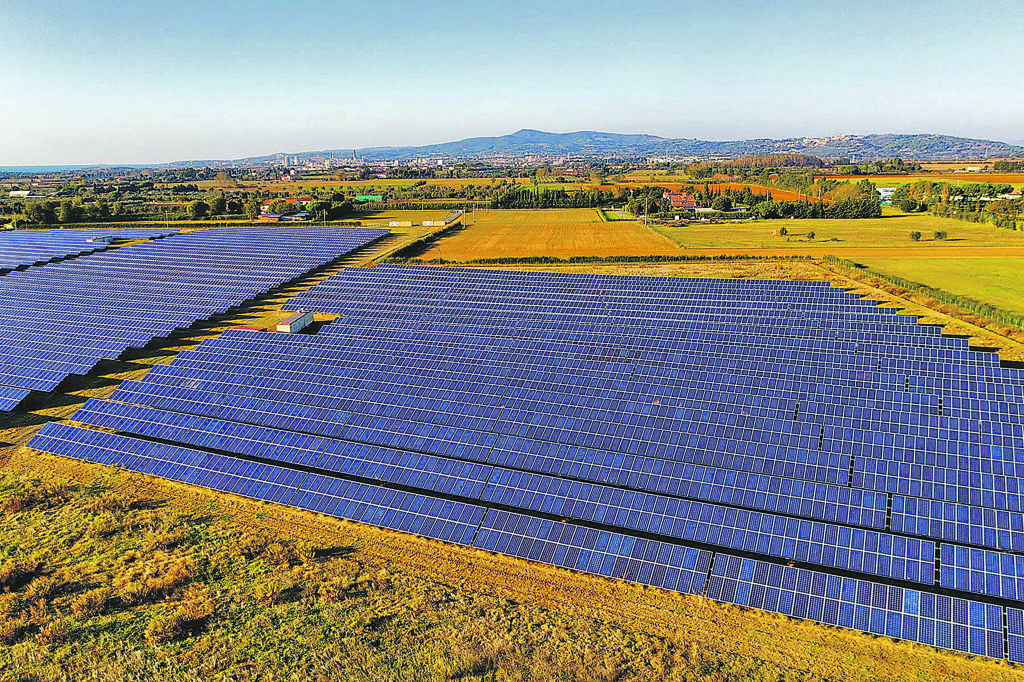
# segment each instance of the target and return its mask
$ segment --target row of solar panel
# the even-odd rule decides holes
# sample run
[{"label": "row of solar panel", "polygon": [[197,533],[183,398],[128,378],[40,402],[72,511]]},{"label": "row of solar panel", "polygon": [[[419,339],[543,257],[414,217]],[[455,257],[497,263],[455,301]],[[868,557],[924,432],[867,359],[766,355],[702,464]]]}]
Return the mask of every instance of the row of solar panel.
[{"label": "row of solar panel", "polygon": [[[1019,646],[1004,647],[1003,610],[1000,606],[770,563],[561,522],[397,491],[188,449],[51,423],[33,440],[32,447],[59,454],[122,467],[216,489],[391,528],[582,571],[695,594],[706,594],[711,598],[951,649],[1021,662]],[[1020,615],[1007,608],[1012,633],[1024,635]]]},{"label": "row of solar panel", "polygon": [[[140,244],[28,271],[15,272],[0,279],[0,302],[6,303],[6,312],[0,316],[0,384],[13,388],[51,391],[70,374],[84,374],[100,360],[113,358],[129,347],[140,347],[152,340],[232,307],[388,234],[382,230],[367,230],[254,228],[210,230],[181,235],[170,240]],[[169,260],[183,264],[178,274],[169,273],[165,266]],[[1,405],[11,410],[17,403],[13,395]],[[269,273],[258,266],[270,260]],[[200,265],[205,262],[215,263],[214,268]]]},{"label": "row of solar panel", "polygon": [[[756,369],[758,365],[769,365],[784,362],[805,364],[813,362],[877,375],[900,373],[900,379],[907,377],[907,371],[919,371],[924,367],[938,374],[955,374],[958,378],[966,371],[972,375],[988,378],[992,373],[987,365],[966,360],[962,363],[949,355],[941,362],[922,360],[908,352],[890,351],[890,347],[880,346],[868,353],[863,345],[857,353],[848,354],[846,349],[833,347],[839,342],[826,342],[815,348],[808,348],[802,343],[792,347],[786,340],[781,339],[755,359],[751,356],[758,347],[763,348],[766,339],[751,337],[748,342],[734,335],[727,338],[723,336],[711,342],[704,340],[691,340],[675,343],[669,349],[663,341],[658,349],[631,348],[632,354],[621,358],[616,348],[596,348],[591,344],[566,344],[566,355],[553,353],[557,343],[549,341],[543,343],[523,342],[517,350],[549,356],[560,365],[586,363],[643,369],[697,362],[715,362],[727,367]],[[343,339],[367,339],[366,334],[350,332],[343,336],[337,333],[318,338],[323,344],[324,360],[330,360],[330,340],[339,345],[338,352],[345,353],[346,347],[341,346]],[[463,339],[463,344],[448,351],[448,355],[470,353],[482,343],[476,338]],[[490,359],[499,360],[512,354],[499,347],[476,352]],[[393,344],[397,346],[398,333],[383,334],[379,332],[371,337],[379,340],[382,345]],[[440,341],[440,337],[457,335],[448,333],[417,334],[426,341]],[[732,347],[727,349],[722,347],[727,340]]]},{"label": "row of solar panel", "polygon": [[[747,342],[733,334],[722,336],[718,345],[671,341],[668,333],[650,331],[660,339],[653,342],[620,337],[614,329],[607,329],[585,342],[593,354],[596,349],[616,349],[624,345],[638,347],[657,344],[656,349],[672,350],[673,356],[700,353],[710,359],[746,361],[759,352],[758,360],[763,361],[779,357],[785,359],[835,363],[871,372],[890,371],[897,367],[906,373],[900,380],[912,380],[915,386],[935,386],[951,379],[973,391],[1008,393],[1011,398],[1021,392],[1021,371],[1002,368],[988,361],[980,363],[959,362],[941,354],[933,360],[920,360],[892,347],[881,347],[871,352],[827,353],[823,352],[813,353],[785,348],[781,340],[766,347],[767,338],[752,338]],[[395,335],[421,336],[446,334],[478,343],[489,341],[499,343],[492,337],[477,333],[481,329],[475,326],[455,327],[446,322],[415,321],[411,324],[395,327],[395,320],[385,320],[376,325],[370,317],[363,326],[350,329],[345,325],[346,337],[371,333],[384,338]],[[544,335],[548,342],[582,344],[580,340],[559,332],[553,331]],[[340,328],[338,320],[323,331]],[[639,356],[637,364],[647,364]],[[514,343],[524,343],[518,336]],[[324,335],[334,338],[336,332]]]},{"label": "row of solar panel", "polygon": [[[429,422],[414,431],[402,433],[376,428],[351,426],[349,413],[341,411],[335,424],[325,423],[317,410],[299,402],[287,405],[278,400],[258,400],[248,391],[242,390],[239,395],[206,392],[191,388],[165,387],[148,382],[125,382],[112,397],[127,402],[152,405],[179,411],[201,413],[330,435],[406,448],[416,443],[414,449],[475,459],[502,457],[512,462],[531,457],[546,469],[557,470],[579,466],[579,462],[604,463],[612,469],[625,459],[623,454],[555,444],[534,439],[508,437],[462,429],[438,430]],[[693,452],[694,463],[844,484],[848,483],[849,458],[813,452],[790,451],[761,444],[754,452],[760,454],[712,457],[700,452]],[[985,477],[986,485],[981,489],[982,474],[947,470],[948,494],[936,498],[1012,510],[1021,510],[1019,494],[1005,494],[1007,483],[1017,479]],[[884,491],[911,495],[910,486],[917,485],[919,494],[926,475],[936,478],[940,468],[905,466],[890,476],[866,479],[861,483],[884,489],[898,484],[905,489]],[[666,465],[665,461],[638,457],[634,461],[645,462],[645,472],[659,471]],[[960,499],[958,492],[972,491],[971,499]],[[854,479],[865,478],[855,467]],[[923,491],[928,498],[940,490]],[[978,486],[977,491],[967,487],[974,484]]]},{"label": "row of solar panel", "polygon": [[[243,333],[229,332],[222,337],[225,345],[221,353],[257,348],[271,357],[287,360],[296,356],[314,356],[334,364],[342,362],[357,363],[372,361],[382,353],[394,357],[396,362],[413,362],[428,363],[457,358],[471,365],[519,360],[515,367],[550,367],[561,372],[566,368],[628,374],[630,378],[653,371],[642,365],[625,365],[612,362],[585,364],[590,357],[600,358],[602,354],[569,348],[561,355],[524,347],[515,352],[492,353],[486,347],[461,341],[453,336],[422,338],[409,342],[382,341],[370,334],[335,340],[318,335],[313,341],[295,339],[296,347],[279,346]],[[833,378],[842,385],[823,381],[833,373],[828,367],[807,367],[812,377],[795,376],[792,385],[783,391],[776,383],[783,369],[796,373],[798,368],[784,368],[776,362],[771,364],[776,371],[760,371],[760,363],[752,361],[734,369],[718,370],[706,364],[698,364],[697,355],[672,358],[672,365],[665,370],[672,385],[648,382],[634,400],[653,403],[656,398],[646,399],[661,390],[693,390],[692,384],[680,388],[674,380],[685,367],[692,367],[700,372],[699,377],[708,376],[718,383],[729,386],[735,400],[751,405],[778,396],[788,399],[792,406],[812,410],[817,403],[847,404],[901,413],[908,411],[902,407],[886,407],[884,402],[871,403],[874,394],[867,392],[873,382],[858,381],[856,374],[841,373]],[[1019,406],[976,398],[917,393],[904,390],[908,380],[903,378],[896,390],[884,385],[877,389],[881,397],[937,408],[952,416],[970,415],[971,411],[987,419],[997,418],[1005,412],[1019,414]],[[585,374],[571,378],[576,385],[581,381],[592,384],[596,382]],[[211,353],[222,347],[211,344],[205,347]],[[863,388],[850,387],[852,382],[863,384]],[[606,389],[621,393],[616,385]],[[530,365],[521,361],[529,356]],[[742,385],[746,390],[733,390]]]},{"label": "row of solar panel", "polygon": [[[1019,459],[1019,427],[1008,426],[998,438],[990,430],[976,447],[964,442],[948,419],[944,429],[930,426],[928,438],[892,432],[884,426],[872,433],[843,424],[834,425],[825,420],[816,424],[793,420],[794,413],[778,409],[772,416],[756,415],[754,408],[746,408],[745,428],[737,427],[736,415],[726,412],[725,423],[715,424],[716,418],[705,410],[728,409],[725,404],[709,405],[704,401],[688,407],[686,401],[658,410],[658,415],[618,412],[581,405],[578,400],[567,405],[481,394],[479,380],[474,380],[468,395],[457,406],[477,404],[484,408],[453,413],[450,425],[458,424],[493,431],[497,422],[511,429],[518,418],[524,424],[548,426],[556,436],[567,430],[576,435],[588,433],[588,427],[603,435],[620,435],[615,423],[632,429],[628,437],[635,441],[657,441],[681,444],[685,439],[666,440],[666,433],[674,431],[688,434],[688,438],[730,436],[739,440],[753,438],[756,426],[758,441],[785,444],[794,438],[806,448],[813,437],[820,451],[845,451],[853,454],[943,465],[942,458],[946,453],[954,464],[971,455],[1005,461],[1006,474],[1016,475],[1015,459]],[[276,396],[279,401],[292,394],[305,395],[304,405],[323,409],[350,410],[356,402],[364,413],[375,414],[374,403],[387,405],[392,389],[417,386],[416,372],[399,370],[360,376],[338,372],[325,379],[317,368],[306,373],[310,380],[292,380],[275,368],[271,375],[238,366],[240,349],[217,364],[218,370],[191,370],[193,354],[183,354],[172,366],[157,368],[148,381],[170,385],[208,386],[219,391],[243,384],[249,397]],[[412,414],[413,406],[406,402],[406,406],[391,407],[383,414],[395,418],[446,424],[444,412],[421,409],[422,414]],[[447,378],[439,388],[452,395],[456,390],[451,368],[432,366]],[[337,389],[331,381],[343,377],[345,386],[362,384],[363,391],[356,393],[354,388]],[[994,461],[985,471],[999,473],[1000,461]],[[932,458],[918,456],[922,450],[937,454]],[[576,383],[577,399],[582,390]],[[539,417],[541,413],[551,414],[550,418]],[[504,408],[499,417],[495,407]],[[766,440],[765,431],[774,434]]]},{"label": "row of solar panel", "polygon": [[91,253],[108,248],[109,244],[104,238],[127,240],[132,239],[155,239],[177,234],[172,230],[148,229],[77,229],[73,230],[22,230],[6,232],[0,232],[0,272],[26,266],[31,266],[63,258]]},{"label": "row of solar panel", "polygon": [[[415,486],[433,471],[439,475],[427,489],[508,506],[710,544],[928,584],[934,581],[935,544],[926,541],[741,510],[541,475],[463,463],[374,448],[364,453],[365,446],[290,432],[127,405],[91,401],[74,416],[77,421],[134,434],[351,475],[365,476],[390,483]],[[1017,599],[1017,565],[1024,578],[1024,557],[1017,557],[995,577],[992,566],[984,586],[976,578],[966,581],[956,572],[968,559],[949,556],[950,574],[942,581],[947,587]],[[860,500],[872,506],[855,508],[848,497],[840,504],[840,489],[826,487],[817,494],[823,498],[820,508],[868,511],[864,525],[885,528],[885,498]],[[384,469],[366,470],[367,458],[388,454],[406,462],[397,467],[392,459]],[[1002,529],[1001,535],[1021,545],[1022,518],[1017,514],[1013,528]],[[332,454],[344,451],[346,456],[342,463]],[[971,549],[973,561],[977,562],[977,551]]]},{"label": "row of solar panel", "polygon": [[[736,374],[711,370],[631,373],[617,384],[614,393],[604,388],[600,398],[586,395],[585,388],[606,386],[607,371],[597,367],[543,367],[540,363],[522,364],[476,358],[473,362],[397,356],[373,378],[373,384],[389,379],[406,382],[408,377],[425,371],[443,375],[447,393],[460,391],[459,380],[479,382],[500,374],[505,381],[524,379],[550,387],[569,382],[577,391],[570,396],[546,390],[515,397],[530,409],[565,417],[587,416],[604,424],[629,418],[628,423],[663,426],[668,419],[697,419],[737,426],[768,418],[806,425],[804,435],[816,435],[836,429],[869,429],[886,434],[878,445],[902,445],[900,436],[918,436],[948,440],[968,430],[977,432],[983,443],[1010,446],[1022,433],[1021,424],[991,422],[987,416],[1019,416],[1019,405],[1007,409],[1006,414],[978,401],[976,406],[965,401],[932,401],[932,409],[918,411],[915,404],[906,405],[910,394],[885,393],[893,397],[870,408],[835,400],[830,402],[793,389],[781,390],[778,379],[773,386],[737,391],[737,385],[729,380]],[[330,380],[345,370],[356,384],[370,382],[368,373],[382,369],[380,355],[350,347],[346,357],[337,352],[329,361],[306,358],[292,359],[252,345],[232,342],[204,345],[198,353],[186,352],[179,355],[173,376],[200,378],[230,365],[232,371],[252,377],[254,389],[276,382],[286,372],[297,381],[306,380],[308,389],[326,390],[325,396],[340,397]],[[441,401],[469,414],[492,414],[493,397],[470,397],[464,402]],[[729,388],[672,390],[668,382],[698,380]],[[310,390],[311,405],[323,406],[314,392]],[[272,367],[274,379],[265,372]]]},{"label": "row of solar panel", "polygon": [[[939,409],[949,416],[990,419],[1003,414],[1004,409],[1011,414],[1019,413],[1019,407],[1002,403],[986,397],[948,398],[931,394],[927,398],[905,391],[905,381],[899,381],[898,390],[893,390],[892,380],[881,383],[862,381],[857,373],[817,366],[777,366],[771,371],[758,371],[756,365],[750,365],[744,370],[692,364],[660,368],[628,366],[622,369],[611,363],[594,366],[551,363],[550,356],[537,355],[525,350],[517,356],[519,362],[486,358],[482,356],[460,360],[446,358],[442,348],[424,343],[414,349],[381,349],[395,354],[395,362],[415,370],[431,365],[430,352],[438,348],[438,361],[453,367],[460,367],[462,375],[515,371],[524,376],[538,376],[559,388],[558,384],[584,382],[589,385],[600,385],[608,376],[617,382],[608,389],[627,396],[639,394],[633,402],[645,402],[651,404],[678,388],[680,380],[707,379],[736,394],[736,388],[746,387],[735,400],[766,400],[776,397],[790,400],[794,409],[806,404],[812,408],[818,403],[849,403],[852,408],[864,408],[866,400],[891,396],[893,400],[909,400],[919,404],[926,401],[936,409],[927,411],[935,415]],[[371,338],[361,342],[355,340],[328,362],[304,359],[309,366],[336,366],[340,364],[371,365],[375,358]],[[229,336],[232,349],[219,349],[221,355],[243,350],[250,354],[261,345],[268,348],[268,352],[285,364],[290,360],[266,341]],[[318,340],[307,348],[283,348],[284,355],[331,351],[331,347]],[[884,411],[907,412],[902,407],[876,403],[872,408]],[[812,371],[821,379],[816,381],[802,373]],[[625,383],[632,384],[627,391],[619,386]],[[853,391],[850,384],[855,384],[863,390]],[[833,383],[843,383],[830,392]]]}]

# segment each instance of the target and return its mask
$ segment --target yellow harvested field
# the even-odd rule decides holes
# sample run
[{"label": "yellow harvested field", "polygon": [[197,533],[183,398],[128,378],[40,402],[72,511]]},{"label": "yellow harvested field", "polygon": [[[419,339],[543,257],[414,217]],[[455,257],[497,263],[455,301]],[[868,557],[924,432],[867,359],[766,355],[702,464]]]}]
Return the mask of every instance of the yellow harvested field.
[{"label": "yellow harvested field", "polygon": [[681,253],[680,248],[668,238],[634,221],[603,222],[594,209],[550,209],[546,210],[489,210],[476,212],[476,222],[465,229],[441,240],[421,257],[425,260],[440,258],[459,261],[490,258],[548,256],[564,258],[576,256],[645,255],[675,255]]}]

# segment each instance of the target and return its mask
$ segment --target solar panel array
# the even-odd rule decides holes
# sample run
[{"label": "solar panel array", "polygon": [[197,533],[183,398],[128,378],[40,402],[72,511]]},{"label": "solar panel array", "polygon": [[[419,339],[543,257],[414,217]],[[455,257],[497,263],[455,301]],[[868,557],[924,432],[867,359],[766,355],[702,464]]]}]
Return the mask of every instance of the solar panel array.
[{"label": "solar panel array", "polygon": [[23,230],[0,232],[0,273],[22,267],[42,264],[66,257],[86,254],[109,248],[109,243],[101,240],[105,237],[124,240],[145,239],[157,239],[176,234],[176,230],[146,229],[75,229],[59,230]]},{"label": "solar panel array", "polygon": [[122,383],[109,400],[91,400],[72,418],[80,425],[48,424],[30,444],[34,448],[554,565],[961,651],[1024,662],[1024,437],[1020,415],[1024,376],[958,339],[822,282],[682,279],[384,266],[344,271],[297,297],[286,306],[335,313],[339,318],[315,335],[279,335],[230,330],[136,380]]},{"label": "solar panel array", "polygon": [[10,273],[0,278],[0,411],[13,409],[32,391],[52,391],[70,374],[85,374],[102,359],[114,359],[130,347],[141,347],[155,339],[231,308],[387,235],[387,230],[316,228],[283,229],[274,227],[205,230],[97,253],[81,258]]}]

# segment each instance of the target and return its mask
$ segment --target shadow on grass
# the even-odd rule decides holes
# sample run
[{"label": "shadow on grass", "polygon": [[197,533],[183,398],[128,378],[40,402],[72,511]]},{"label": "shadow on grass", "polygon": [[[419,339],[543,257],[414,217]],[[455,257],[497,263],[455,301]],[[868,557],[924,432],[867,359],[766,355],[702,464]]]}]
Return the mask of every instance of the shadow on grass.
[{"label": "shadow on grass", "polygon": [[313,552],[314,559],[319,561],[324,560],[342,558],[347,558],[355,554],[356,550],[353,546],[335,546],[337,547],[319,548]]}]

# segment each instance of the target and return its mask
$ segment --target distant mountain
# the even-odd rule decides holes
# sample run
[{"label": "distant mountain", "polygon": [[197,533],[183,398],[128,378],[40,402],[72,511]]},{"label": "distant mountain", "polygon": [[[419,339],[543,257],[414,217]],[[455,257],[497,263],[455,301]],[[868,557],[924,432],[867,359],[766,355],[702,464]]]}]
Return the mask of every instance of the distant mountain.
[{"label": "distant mountain", "polygon": [[1024,147],[1000,142],[931,134],[902,135],[898,134],[875,134],[871,135],[846,135],[817,138],[762,139],[719,142],[709,142],[697,140],[669,140],[664,144],[665,154],[734,158],[751,154],[796,153],[830,158],[846,157],[862,161],[899,157],[908,160],[940,160],[977,159],[995,157],[1024,157]]},{"label": "distant mountain", "polygon": [[568,156],[595,158],[642,158],[659,157],[709,159],[728,159],[751,155],[782,153],[806,154],[824,158],[846,157],[859,162],[897,157],[907,160],[947,160],[980,159],[997,157],[1024,158],[1024,146],[995,141],[931,134],[885,134],[722,141],[711,141],[688,138],[671,139],[652,135],[607,133],[590,131],[552,133],[529,129],[523,129],[509,135],[471,138],[450,142],[421,146],[333,149],[311,152],[281,153],[232,161],[185,161],[166,165],[171,166],[236,163],[266,163],[296,157],[302,161],[312,156],[358,157],[366,160],[405,161],[414,159],[457,158],[470,159],[487,157]]}]

